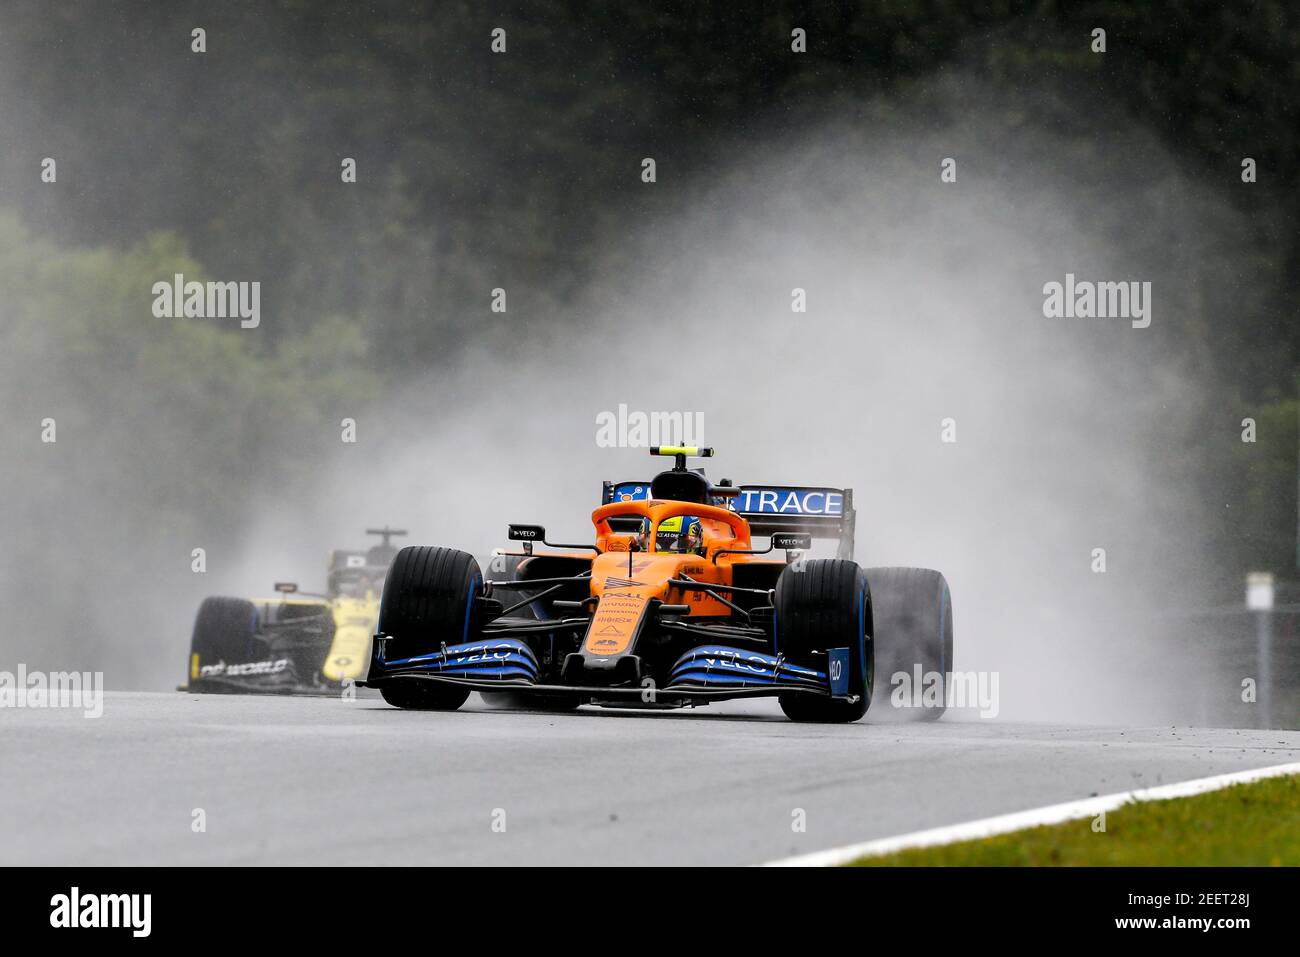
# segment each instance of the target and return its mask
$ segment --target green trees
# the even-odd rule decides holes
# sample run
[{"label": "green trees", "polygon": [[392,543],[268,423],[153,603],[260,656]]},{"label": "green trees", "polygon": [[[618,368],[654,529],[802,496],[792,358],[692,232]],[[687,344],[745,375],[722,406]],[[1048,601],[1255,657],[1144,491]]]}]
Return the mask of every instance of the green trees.
[{"label": "green trees", "polygon": [[[4,456],[10,502],[37,494],[45,501],[94,502],[117,512],[122,529],[159,525],[178,531],[223,523],[245,505],[254,468],[260,480],[293,486],[307,470],[306,434],[323,443],[336,431],[335,410],[360,408],[373,393],[374,381],[366,367],[366,348],[356,324],[328,315],[301,333],[271,343],[230,319],[155,319],[150,309],[152,283],[181,271],[192,278],[207,278],[176,235],[156,233],[125,249],[67,249],[37,238],[10,213],[0,216],[0,287],[5,291],[0,329],[0,381],[5,399],[7,433],[17,455]],[[38,425],[45,418],[54,418],[56,442],[44,449]]]}]

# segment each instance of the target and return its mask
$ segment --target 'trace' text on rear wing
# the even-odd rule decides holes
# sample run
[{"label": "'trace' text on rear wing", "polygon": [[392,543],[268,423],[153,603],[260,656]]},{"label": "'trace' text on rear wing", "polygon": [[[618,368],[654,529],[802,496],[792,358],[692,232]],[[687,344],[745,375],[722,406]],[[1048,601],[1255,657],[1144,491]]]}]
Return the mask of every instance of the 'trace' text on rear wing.
[{"label": "'trace' text on rear wing", "polygon": [[[778,531],[802,532],[818,538],[838,540],[837,557],[852,559],[854,551],[855,512],[852,489],[792,486],[743,485],[711,498],[712,504],[729,508],[744,516],[754,533],[768,535]],[[650,482],[606,482],[603,487],[602,503],[643,500],[650,497]]]}]

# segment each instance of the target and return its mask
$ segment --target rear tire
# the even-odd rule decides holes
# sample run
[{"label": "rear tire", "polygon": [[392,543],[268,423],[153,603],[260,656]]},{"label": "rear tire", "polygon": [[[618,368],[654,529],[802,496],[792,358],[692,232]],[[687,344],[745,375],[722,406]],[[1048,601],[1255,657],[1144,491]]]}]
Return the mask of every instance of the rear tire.
[{"label": "rear tire", "polygon": [[[946,693],[951,681],[953,662],[953,631],[952,604],[947,582],[942,574],[932,569],[900,567],[880,567],[865,570],[871,591],[876,631],[877,659],[883,682],[882,694],[889,694],[889,713],[908,721],[936,721],[946,710]],[[906,685],[913,693],[906,707],[894,703],[895,675],[905,675]],[[938,686],[937,702],[925,700],[924,691],[927,686],[934,687],[932,675],[942,675],[942,682]],[[918,666],[922,677],[922,688],[915,687]]]},{"label": "rear tire", "polygon": [[[399,551],[388,572],[381,601],[378,633],[388,637],[388,657],[405,658],[433,652],[443,644],[454,645],[474,640],[479,633],[474,609],[474,598],[483,591],[483,578],[477,562],[472,555],[458,550],[432,546],[407,546]],[[455,710],[469,698],[470,689],[421,679],[396,679],[381,686],[381,694],[388,703],[400,708],[428,710]]]},{"label": "rear tire", "polygon": [[858,697],[853,702],[808,694],[788,693],[778,695],[782,710],[792,721],[849,722],[861,719],[870,705],[874,674],[872,604],[866,577],[860,567],[850,560],[808,560],[784,569],[777,581],[775,598],[778,650],[793,662],[825,669],[824,657],[814,663],[811,653],[844,646],[850,649],[849,693]]},{"label": "rear tire", "polygon": [[255,646],[258,629],[258,613],[253,603],[245,599],[230,597],[207,597],[201,604],[195,620],[191,643],[191,678],[196,677],[193,656],[198,655],[198,666],[247,661],[257,657]]}]

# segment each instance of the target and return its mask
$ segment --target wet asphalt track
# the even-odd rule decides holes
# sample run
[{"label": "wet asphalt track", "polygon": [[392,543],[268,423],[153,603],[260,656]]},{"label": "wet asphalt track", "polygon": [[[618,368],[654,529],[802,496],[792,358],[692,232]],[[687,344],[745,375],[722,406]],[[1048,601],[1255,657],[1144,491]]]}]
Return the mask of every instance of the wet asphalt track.
[{"label": "wet asphalt track", "polygon": [[[120,693],[107,695],[102,718],[90,721],[76,711],[0,709],[0,761],[6,785],[0,792],[0,864],[398,863],[403,864],[747,864],[1081,797],[1300,760],[1300,732],[1078,727],[945,720],[931,725],[807,726],[786,722],[773,702],[737,703],[688,712],[618,712],[588,708],[566,715],[489,710],[476,695],[457,713],[400,712],[375,699],[356,700]],[[191,829],[196,807],[206,812],[206,833]],[[796,808],[806,812],[806,833],[791,830]]]}]

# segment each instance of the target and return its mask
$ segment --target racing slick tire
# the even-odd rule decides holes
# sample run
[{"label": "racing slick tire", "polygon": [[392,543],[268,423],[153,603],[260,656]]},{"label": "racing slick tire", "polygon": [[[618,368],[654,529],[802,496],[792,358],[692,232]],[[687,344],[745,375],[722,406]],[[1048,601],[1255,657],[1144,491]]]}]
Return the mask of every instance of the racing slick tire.
[{"label": "racing slick tire", "polygon": [[[199,668],[206,664],[241,662],[254,657],[253,648],[258,630],[258,612],[252,602],[242,598],[216,596],[203,599],[197,614],[191,639],[191,674],[196,677]],[[197,655],[197,664],[192,662]]]},{"label": "racing slick tire", "polygon": [[[948,585],[942,573],[930,569],[902,567],[878,567],[865,570],[871,593],[876,633],[876,654],[878,671],[884,683],[882,692],[890,696],[890,707],[877,709],[909,721],[934,721],[944,714],[953,665],[953,631],[952,604]],[[894,701],[895,686],[901,688],[904,679],[912,691],[911,700],[902,706]],[[923,693],[927,686],[938,688],[937,701],[931,700],[937,695]],[[922,687],[915,687],[918,668],[921,676]],[[942,675],[942,682],[936,682],[932,675]]]},{"label": "racing slick tire", "polygon": [[[412,657],[435,650],[441,643],[456,644],[472,639],[474,597],[482,592],[483,577],[476,559],[465,551],[433,546],[406,546],[399,551],[388,572],[381,600],[378,627],[379,634],[388,636],[395,656]],[[469,698],[470,689],[434,681],[413,678],[384,684],[380,690],[385,701],[398,708],[426,710],[456,710]]]},{"label": "racing slick tire", "polygon": [[845,646],[850,650],[849,694],[857,699],[852,701],[792,692],[779,694],[779,703],[786,716],[795,721],[843,723],[862,719],[870,704],[874,678],[874,651],[871,596],[863,570],[855,562],[840,559],[802,560],[784,569],[777,581],[775,599],[778,651],[794,663],[813,666],[812,653]]}]

